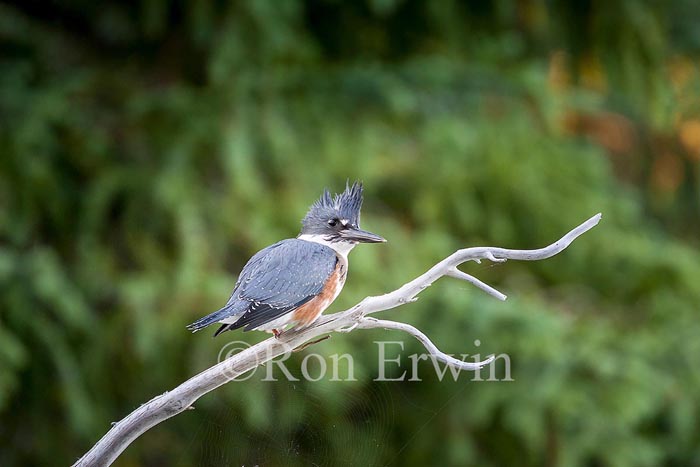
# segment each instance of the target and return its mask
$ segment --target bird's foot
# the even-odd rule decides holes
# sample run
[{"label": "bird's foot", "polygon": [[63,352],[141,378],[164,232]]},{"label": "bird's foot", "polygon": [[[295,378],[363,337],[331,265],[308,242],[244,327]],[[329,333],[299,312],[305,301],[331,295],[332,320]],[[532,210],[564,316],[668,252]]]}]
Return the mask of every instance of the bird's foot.
[{"label": "bird's foot", "polygon": [[271,330],[275,338],[278,339],[281,335],[282,333],[283,332],[277,329],[273,329]]}]

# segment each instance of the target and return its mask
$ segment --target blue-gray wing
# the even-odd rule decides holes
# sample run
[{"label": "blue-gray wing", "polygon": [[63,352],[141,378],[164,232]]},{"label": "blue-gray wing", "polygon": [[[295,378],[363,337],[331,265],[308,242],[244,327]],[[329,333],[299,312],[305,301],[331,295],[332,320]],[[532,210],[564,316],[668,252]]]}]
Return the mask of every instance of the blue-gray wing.
[{"label": "blue-gray wing", "polygon": [[335,269],[337,259],[334,251],[329,247],[315,243],[297,239],[287,239],[265,248],[252,257],[243,269],[229,302],[249,301],[252,306],[229,328],[233,329],[243,327],[247,330],[257,327],[290,312],[309,301],[321,292],[327,280]]},{"label": "blue-gray wing", "polygon": [[244,300],[267,305],[274,308],[297,307],[319,294],[322,290],[327,280],[335,269],[337,260],[335,252],[329,247],[315,243],[297,239],[287,239],[265,248],[252,257],[243,269],[230,300]]},{"label": "blue-gray wing", "polygon": [[243,268],[230,298],[224,307],[204,317],[189,325],[188,329],[195,331],[214,323],[239,315],[239,319],[235,323],[223,325],[215,335],[226,330],[244,327],[248,331],[294,310],[309,301],[321,292],[327,280],[335,269],[337,260],[335,252],[329,247],[315,243],[297,239],[287,239],[272,245],[256,253]]}]

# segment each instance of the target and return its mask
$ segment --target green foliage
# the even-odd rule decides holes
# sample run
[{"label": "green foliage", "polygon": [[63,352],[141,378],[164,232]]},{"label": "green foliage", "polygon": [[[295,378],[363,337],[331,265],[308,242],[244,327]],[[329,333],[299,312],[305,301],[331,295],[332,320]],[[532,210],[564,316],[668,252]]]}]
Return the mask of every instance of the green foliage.
[{"label": "green foliage", "polygon": [[[422,361],[423,382],[377,382],[377,339],[402,340],[405,336],[376,331],[337,336],[308,350],[325,355],[352,353],[356,382],[264,382],[258,377],[225,386],[199,401],[197,408],[148,432],[123,454],[118,465],[501,465],[689,465],[698,461],[700,387],[699,256],[694,228],[698,226],[698,159],[681,128],[698,116],[696,70],[675,79],[671,61],[690,60],[698,50],[697,27],[687,19],[696,2],[684,1],[668,7],[651,2],[576,2],[254,1],[27,4],[0,4],[0,152],[0,465],[69,464],[133,408],[212,364],[228,340],[260,340],[261,335],[237,333],[214,340],[187,332],[183,326],[221,305],[246,259],[259,248],[296,233],[305,210],[325,186],[339,190],[347,179],[363,179],[366,188],[363,226],[388,238],[390,243],[354,250],[350,278],[333,311],[402,284],[458,248],[477,244],[532,249],[548,243],[594,213],[604,212],[603,222],[560,256],[542,262],[466,269],[510,295],[504,304],[447,278],[424,292],[419,302],[386,314],[416,324],[448,352],[509,354],[514,382],[439,381]],[[571,117],[621,115],[634,131],[618,133],[620,127],[569,125]],[[304,353],[291,357],[288,367],[298,375]],[[404,360],[422,348],[406,338]]]}]

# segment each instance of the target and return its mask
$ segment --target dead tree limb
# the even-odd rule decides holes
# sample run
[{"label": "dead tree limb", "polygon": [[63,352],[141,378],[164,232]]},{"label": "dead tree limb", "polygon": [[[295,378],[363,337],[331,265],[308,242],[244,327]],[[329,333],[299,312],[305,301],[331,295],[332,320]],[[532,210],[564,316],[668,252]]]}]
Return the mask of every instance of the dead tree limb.
[{"label": "dead tree limb", "polygon": [[111,428],[74,466],[108,466],[137,438],[155,425],[188,409],[200,397],[274,358],[287,353],[322,335],[334,332],[350,332],[356,329],[382,328],[403,331],[413,336],[423,344],[431,356],[438,360],[462,370],[476,370],[492,361],[493,357],[480,362],[465,362],[452,357],[439,350],[424,333],[409,324],[372,318],[368,315],[400,306],[415,301],[419,293],[441,277],[446,276],[468,281],[487,293],[501,300],[506,300],[505,295],[474,277],[459,270],[458,266],[468,261],[479,262],[483,259],[502,263],[507,260],[542,260],[555,255],[565,249],[575,239],[598,224],[602,214],[597,214],[568,233],[556,242],[544,248],[533,250],[518,250],[490,247],[478,247],[459,250],[434,266],[424,274],[394,291],[380,296],[368,297],[348,310],[320,317],[312,326],[302,330],[284,332],[279,339],[271,338],[238,352],[186,381],[171,391],[159,395],[142,405]]}]

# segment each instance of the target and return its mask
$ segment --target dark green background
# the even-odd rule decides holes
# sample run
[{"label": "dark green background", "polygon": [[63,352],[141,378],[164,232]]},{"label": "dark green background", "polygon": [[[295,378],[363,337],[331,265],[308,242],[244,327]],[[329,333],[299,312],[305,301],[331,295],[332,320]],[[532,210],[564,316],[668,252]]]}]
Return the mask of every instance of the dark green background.
[{"label": "dark green background", "polygon": [[330,311],[341,310],[366,296],[392,290],[460,247],[484,245],[534,249],[549,243],[598,211],[604,221],[562,254],[544,262],[464,267],[510,296],[502,303],[463,282],[445,278],[423,293],[419,302],[383,314],[418,325],[447,353],[508,353],[514,382],[436,381],[426,361],[421,366],[422,382],[377,383],[377,339],[405,340],[403,358],[422,349],[408,337],[395,332],[359,331],[334,337],[294,356],[289,366],[297,369],[305,354],[351,353],[355,359],[355,382],[237,382],[206,395],[189,411],[147,432],[118,459],[119,466],[330,465],[700,466],[700,256],[698,252],[700,147],[699,1],[537,1],[299,0],[95,2],[0,1],[0,465],[69,465],[133,408],[215,363],[219,350],[230,340],[260,341],[262,333],[189,334],[184,325],[224,304],[241,266],[257,249],[298,232],[300,218],[325,186],[339,191],[348,178],[366,183],[363,227],[386,236],[390,243],[356,248],[346,288]]}]

